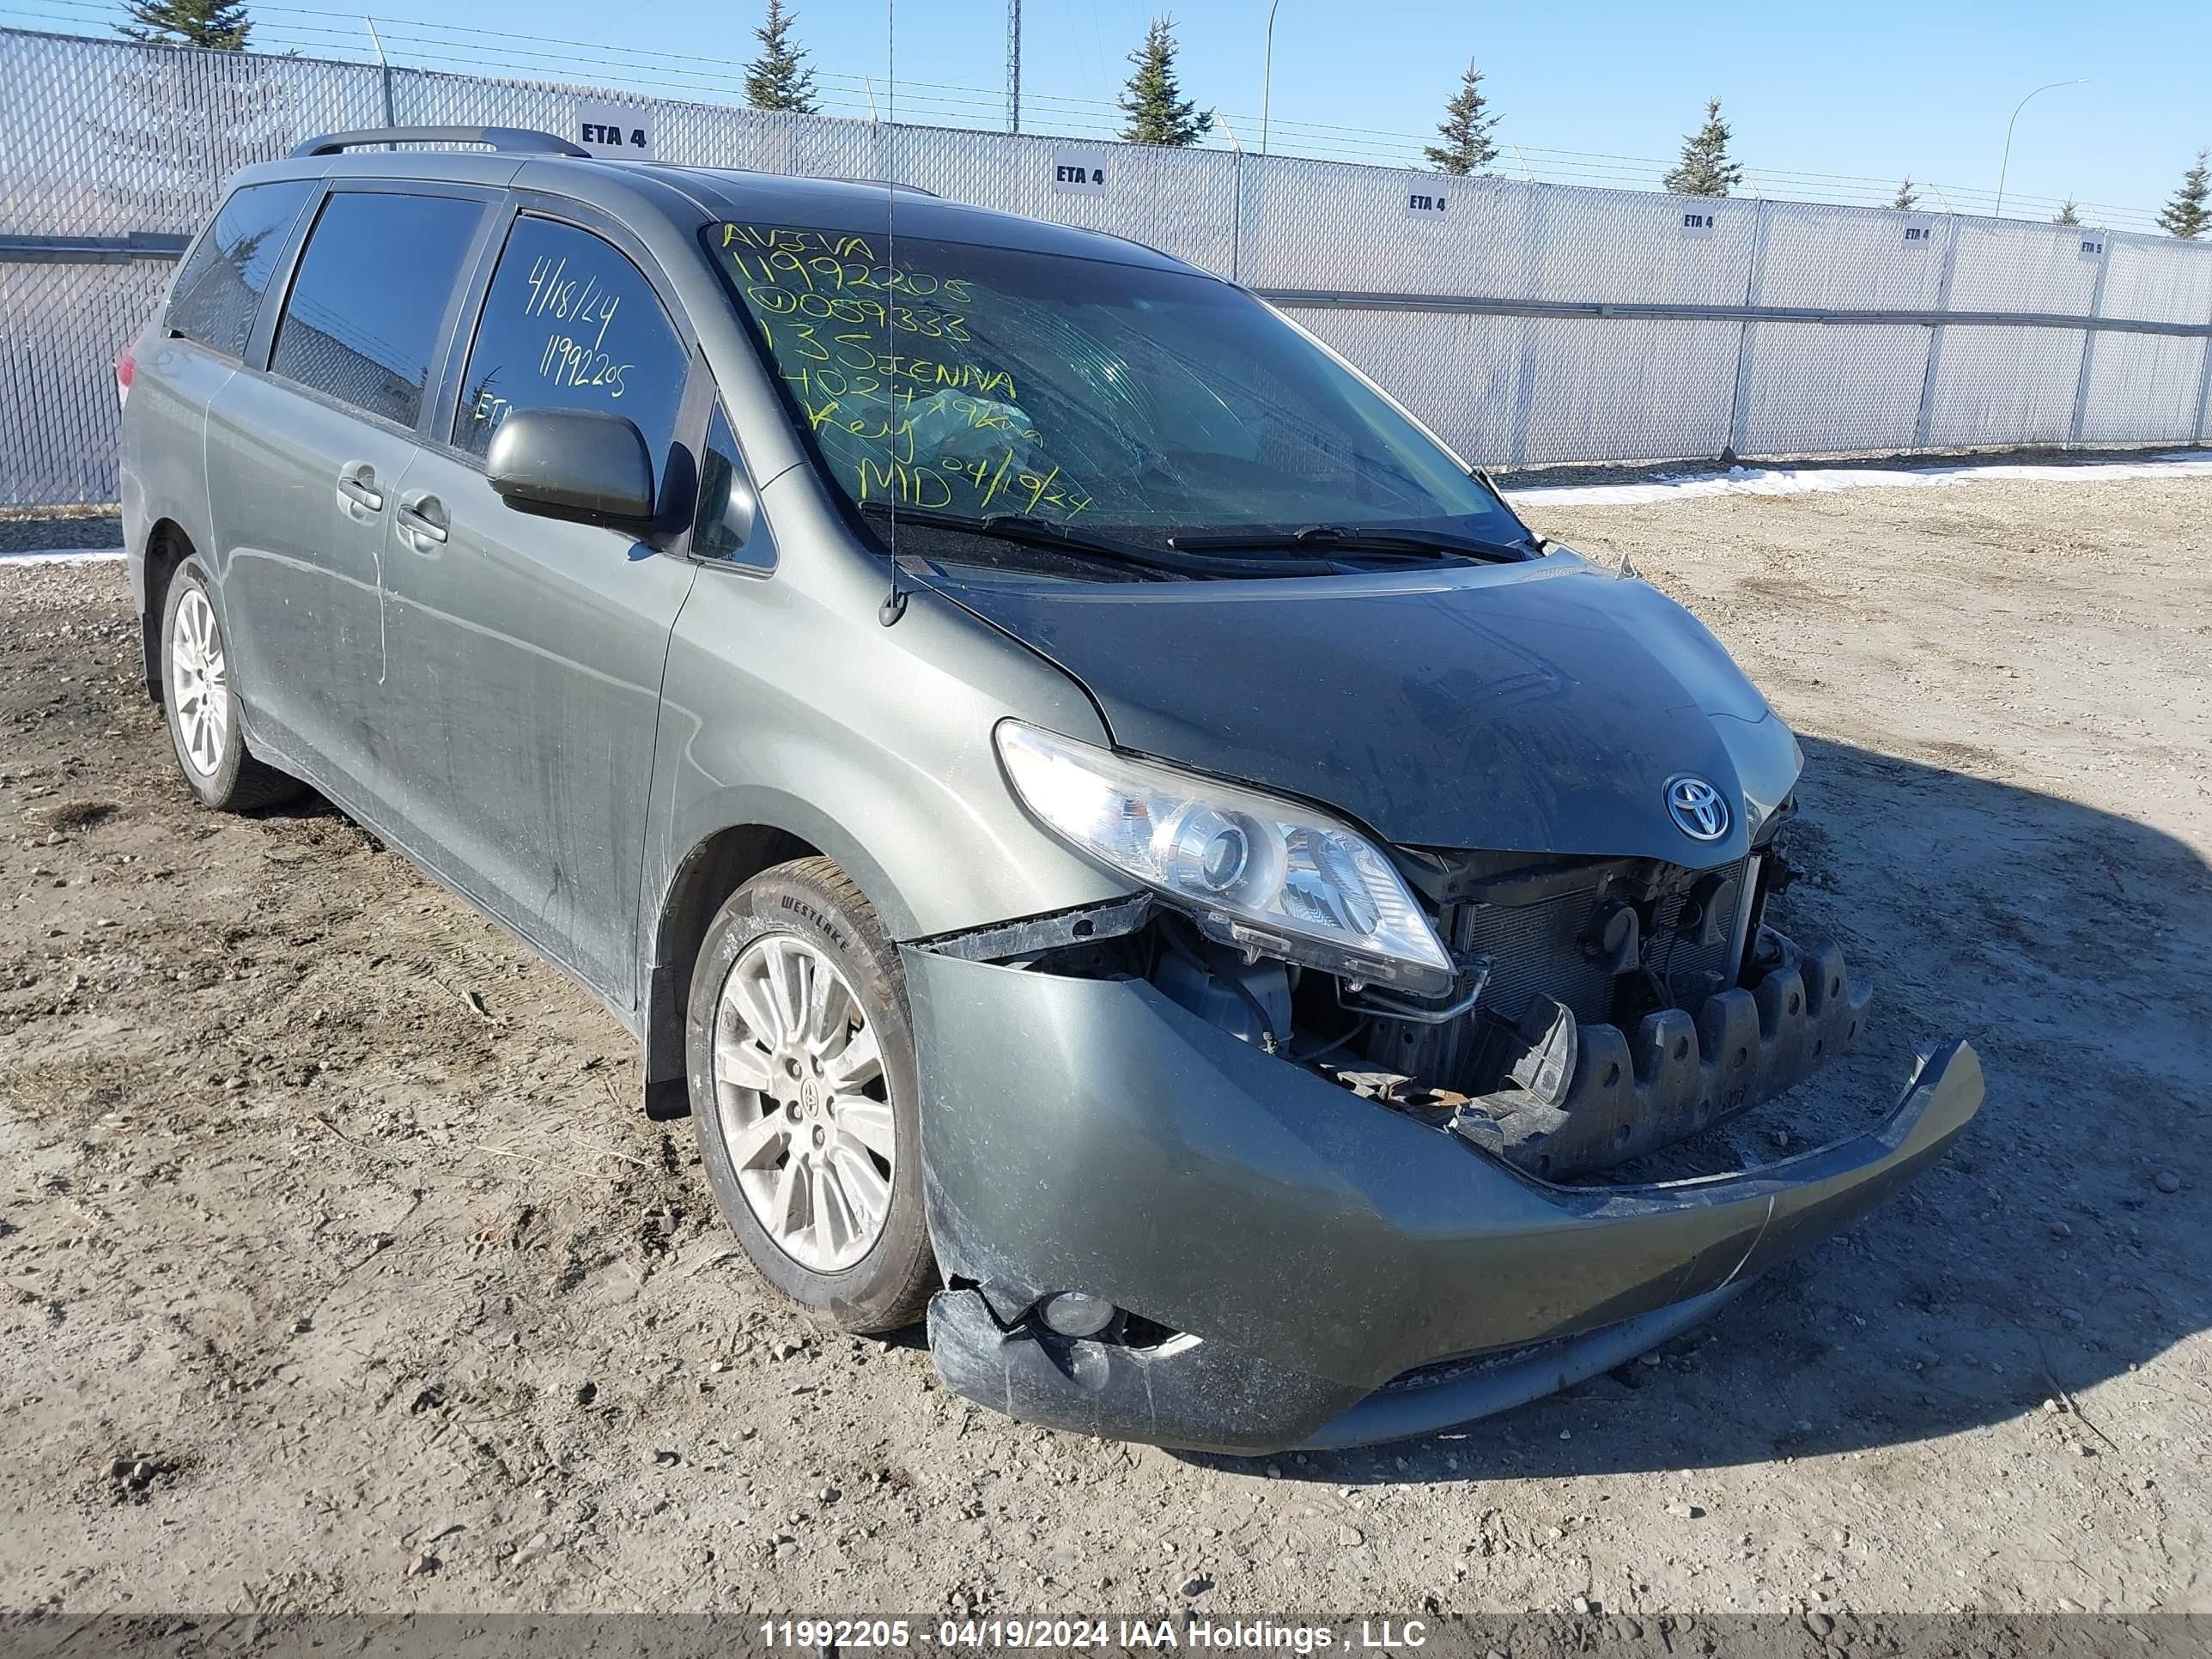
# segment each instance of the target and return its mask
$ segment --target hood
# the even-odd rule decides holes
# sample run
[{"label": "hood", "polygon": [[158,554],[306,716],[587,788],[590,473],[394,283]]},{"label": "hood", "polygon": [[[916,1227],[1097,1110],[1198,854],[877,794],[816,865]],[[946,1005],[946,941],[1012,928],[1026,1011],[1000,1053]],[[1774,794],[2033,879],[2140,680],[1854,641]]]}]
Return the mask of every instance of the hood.
[{"label": "hood", "polygon": [[[1705,868],[1742,857],[1755,828],[1792,788],[1802,763],[1796,743],[1711,634],[1682,608],[1641,580],[1618,579],[1564,550],[1522,565],[1258,581],[1085,584],[938,571],[929,585],[1057,664],[1089,690],[1118,747],[1328,805],[1401,846],[1644,857]],[[1726,837],[1695,842],[1674,824],[1664,793],[1684,773],[1713,783],[1734,810]]]}]

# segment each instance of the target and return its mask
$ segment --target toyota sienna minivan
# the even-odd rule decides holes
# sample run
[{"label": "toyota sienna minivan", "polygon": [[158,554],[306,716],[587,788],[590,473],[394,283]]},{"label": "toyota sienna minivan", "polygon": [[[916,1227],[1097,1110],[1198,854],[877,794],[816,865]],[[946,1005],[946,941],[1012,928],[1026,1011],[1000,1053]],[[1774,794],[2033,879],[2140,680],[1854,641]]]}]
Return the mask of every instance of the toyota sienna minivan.
[{"label": "toyota sienna minivan", "polygon": [[1655,1184],[1607,1172],[1789,1089],[1860,1036],[1870,994],[1835,947],[1769,925],[1802,757],[1794,737],[1705,629],[1651,586],[1545,539],[1383,391],[1249,292],[1136,243],[874,185],[591,160],[556,137],[507,129],[412,129],[335,135],[242,173],[180,265],[162,310],[121,359],[123,511],[148,672],[188,789],[213,809],[258,809],[310,785],[589,988],[641,1042],[644,1112],[695,1118],[707,1183],[755,1267],[789,1298],[855,1333],[919,1321],[951,1389],[1037,1424],[1232,1454],[1373,1442],[1457,1423],[1615,1365],[1709,1315],[1760,1273],[1848,1224],[1941,1152],[1981,1103],[1979,1062],[1963,1042],[1924,1058],[1887,1117],[1845,1140],[1772,1164]]}]

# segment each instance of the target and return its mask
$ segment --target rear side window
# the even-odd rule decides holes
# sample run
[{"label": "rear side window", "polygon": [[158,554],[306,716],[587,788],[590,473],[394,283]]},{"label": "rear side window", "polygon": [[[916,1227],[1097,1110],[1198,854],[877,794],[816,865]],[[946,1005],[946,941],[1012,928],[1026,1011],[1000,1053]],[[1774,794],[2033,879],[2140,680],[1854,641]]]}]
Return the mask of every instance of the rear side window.
[{"label": "rear side window", "polygon": [[250,186],[239,190],[226,201],[176,282],[167,324],[185,337],[230,356],[242,356],[253,328],[261,300],[297,215],[320,187],[317,180],[293,180]]},{"label": "rear side window", "polygon": [[653,457],[665,458],[672,443],[690,362],[689,353],[642,272],[602,237],[570,225],[527,216],[517,219],[500,258],[462,380],[453,441],[457,447],[484,458],[498,425],[511,409],[588,410],[626,416],[639,428]]},{"label": "rear side window", "polygon": [[389,192],[343,192],[331,196],[311,233],[276,334],[271,371],[404,428],[414,427],[440,342],[441,324],[483,207],[474,199]]}]

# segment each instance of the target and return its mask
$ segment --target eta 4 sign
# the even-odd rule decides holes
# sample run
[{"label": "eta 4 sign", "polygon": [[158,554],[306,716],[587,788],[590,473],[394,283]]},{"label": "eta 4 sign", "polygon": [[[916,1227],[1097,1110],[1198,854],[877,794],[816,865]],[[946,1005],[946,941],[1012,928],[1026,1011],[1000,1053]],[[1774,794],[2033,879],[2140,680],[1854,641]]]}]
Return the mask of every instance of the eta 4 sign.
[{"label": "eta 4 sign", "polygon": [[574,141],[594,155],[613,159],[653,160],[655,154],[652,112],[645,109],[586,103],[580,104]]}]

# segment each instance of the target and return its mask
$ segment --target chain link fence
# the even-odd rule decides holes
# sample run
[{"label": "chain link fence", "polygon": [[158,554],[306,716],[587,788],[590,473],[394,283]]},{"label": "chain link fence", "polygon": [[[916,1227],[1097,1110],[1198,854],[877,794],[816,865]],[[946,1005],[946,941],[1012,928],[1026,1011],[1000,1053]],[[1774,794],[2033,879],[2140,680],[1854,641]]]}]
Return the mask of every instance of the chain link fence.
[{"label": "chain link fence", "polygon": [[896,179],[952,198],[1131,237],[1252,286],[1369,372],[1469,459],[1495,466],[2027,445],[2187,443],[2211,438],[2212,246],[2120,232],[1985,218],[1470,179],[1226,150],[1176,150],[757,112],[607,90],[271,56],[213,53],[0,28],[0,81],[12,94],[0,135],[0,506],[106,501],[116,494],[113,356],[155,307],[183,243],[216,207],[226,176],[319,132],[395,125],[512,125],[574,136],[584,104],[641,111],[660,161],[816,176]]}]

